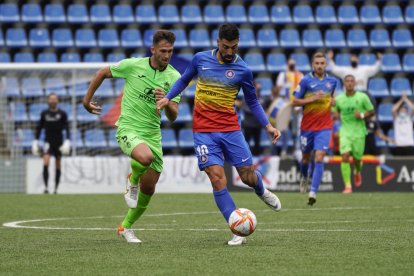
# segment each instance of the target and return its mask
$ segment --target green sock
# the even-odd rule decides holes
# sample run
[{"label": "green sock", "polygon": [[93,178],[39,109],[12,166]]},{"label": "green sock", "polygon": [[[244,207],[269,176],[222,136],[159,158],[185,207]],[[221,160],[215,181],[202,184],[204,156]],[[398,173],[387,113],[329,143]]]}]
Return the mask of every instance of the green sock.
[{"label": "green sock", "polygon": [[341,162],[341,171],[342,177],[346,188],[347,187],[351,187],[351,171],[350,164],[347,162]]},{"label": "green sock", "polygon": [[132,226],[140,217],[145,211],[150,201],[152,196],[144,194],[143,192],[139,191],[138,198],[138,204],[136,208],[130,208],[127,214],[122,223],[123,228],[131,228]]},{"label": "green sock", "polygon": [[132,173],[131,172],[130,180],[131,184],[135,186],[138,185],[140,178],[144,173],[148,170],[149,166],[145,166],[133,159],[131,159],[131,163]]},{"label": "green sock", "polygon": [[362,166],[362,162],[355,162],[354,160],[355,169],[355,173],[357,174],[361,172]]}]

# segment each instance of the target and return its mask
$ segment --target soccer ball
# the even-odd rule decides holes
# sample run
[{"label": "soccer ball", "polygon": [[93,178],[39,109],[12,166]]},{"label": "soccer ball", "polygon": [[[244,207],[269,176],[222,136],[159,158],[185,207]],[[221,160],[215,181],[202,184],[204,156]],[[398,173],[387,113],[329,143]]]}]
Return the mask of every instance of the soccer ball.
[{"label": "soccer ball", "polygon": [[229,218],[228,224],[230,228],[233,233],[239,236],[244,236],[242,237],[248,236],[254,232],[256,228],[257,224],[257,220],[255,215],[251,210],[244,208],[238,208],[232,212]]}]

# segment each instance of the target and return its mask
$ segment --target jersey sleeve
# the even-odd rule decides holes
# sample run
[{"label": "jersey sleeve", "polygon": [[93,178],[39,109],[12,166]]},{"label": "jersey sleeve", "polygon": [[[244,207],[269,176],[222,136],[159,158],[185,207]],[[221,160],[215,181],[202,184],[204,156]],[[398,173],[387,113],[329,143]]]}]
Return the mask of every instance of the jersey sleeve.
[{"label": "jersey sleeve", "polygon": [[184,73],[175,83],[172,87],[170,91],[167,93],[166,98],[171,99],[175,98],[177,96],[185,89],[193,78],[198,74],[197,65],[199,61],[199,55],[196,54],[193,58],[191,62],[186,69]]},{"label": "jersey sleeve", "polygon": [[133,64],[136,59],[137,58],[131,58],[129,59],[124,59],[117,63],[112,65],[109,67],[112,75],[115,78],[127,78],[131,70],[131,65]]},{"label": "jersey sleeve", "polygon": [[305,95],[306,91],[307,83],[306,77],[304,78],[302,78],[295,90],[293,94],[294,97],[299,99],[303,99]]}]

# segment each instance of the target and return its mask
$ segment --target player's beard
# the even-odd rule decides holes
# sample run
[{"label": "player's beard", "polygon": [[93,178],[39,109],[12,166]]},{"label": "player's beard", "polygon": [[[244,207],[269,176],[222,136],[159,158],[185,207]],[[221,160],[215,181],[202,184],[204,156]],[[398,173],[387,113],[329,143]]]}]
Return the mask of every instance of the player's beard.
[{"label": "player's beard", "polygon": [[228,63],[229,63],[233,60],[234,56],[235,55],[223,55],[219,50],[219,53],[223,62]]}]

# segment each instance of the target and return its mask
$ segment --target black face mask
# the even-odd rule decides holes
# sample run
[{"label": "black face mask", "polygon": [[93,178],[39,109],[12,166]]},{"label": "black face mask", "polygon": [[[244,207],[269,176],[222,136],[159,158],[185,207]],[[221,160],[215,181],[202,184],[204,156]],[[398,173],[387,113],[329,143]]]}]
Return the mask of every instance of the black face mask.
[{"label": "black face mask", "polygon": [[290,71],[294,71],[295,69],[295,65],[293,64],[291,65],[288,66],[288,67]]},{"label": "black face mask", "polygon": [[351,61],[351,65],[354,69],[355,68],[358,66],[358,62],[356,61]]}]

